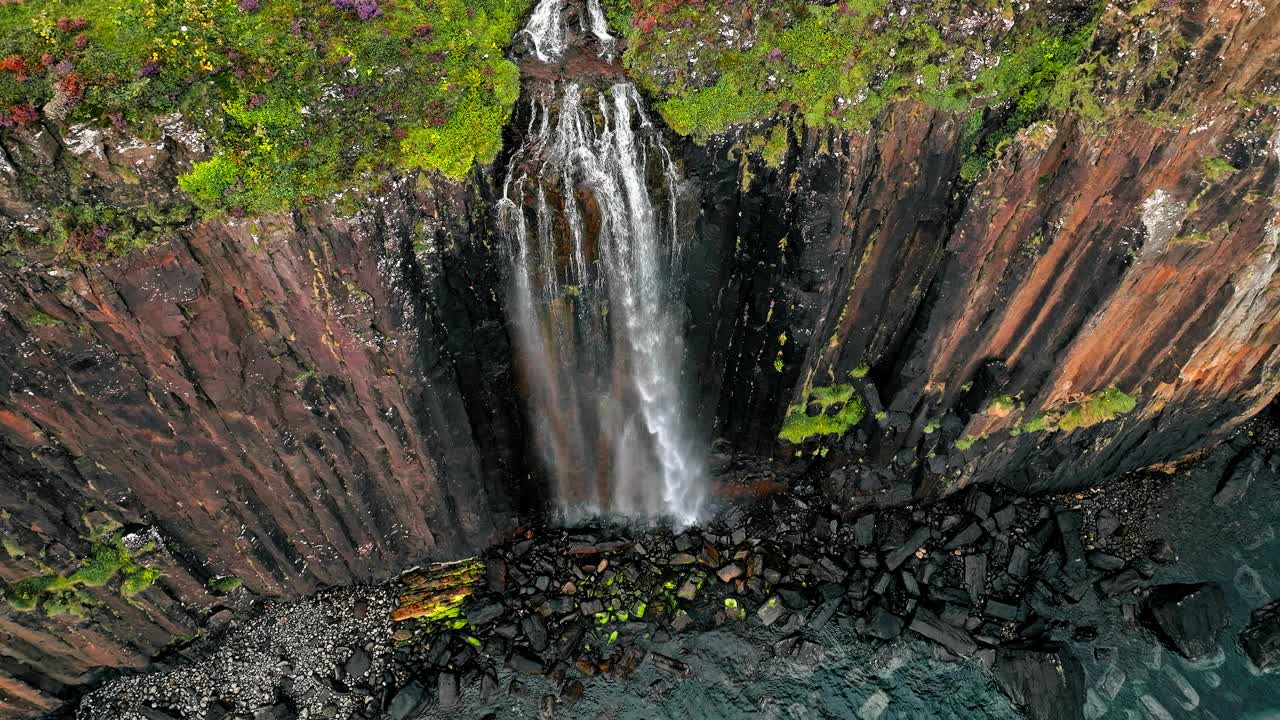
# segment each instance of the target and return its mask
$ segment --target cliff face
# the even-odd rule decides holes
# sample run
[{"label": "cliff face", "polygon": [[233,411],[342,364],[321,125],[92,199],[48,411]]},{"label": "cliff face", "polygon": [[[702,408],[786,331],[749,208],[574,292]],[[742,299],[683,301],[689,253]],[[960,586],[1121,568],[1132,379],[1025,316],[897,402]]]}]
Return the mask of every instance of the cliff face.
[{"label": "cliff face", "polygon": [[[1093,49],[1114,62],[1102,106],[1129,108],[1100,124],[1067,113],[1018,131],[971,189],[963,188],[965,117],[910,103],[893,105],[865,134],[790,130],[784,159],[771,168],[733,138],[712,144],[690,164],[703,189],[701,277],[694,284],[694,317],[713,319],[694,329],[703,346],[702,386],[712,388],[718,430],[737,445],[769,453],[790,403],[805,404],[808,388],[852,381],[867,399],[872,421],[837,444],[809,441],[831,467],[855,461],[832,482],[833,499],[854,504],[879,497],[884,483],[893,499],[948,492],[972,482],[999,480],[1026,492],[1087,485],[1144,465],[1171,460],[1220,439],[1276,395],[1280,332],[1280,217],[1276,197],[1280,157],[1280,116],[1275,107],[1242,99],[1273,93],[1279,81],[1273,9],[1212,2],[1142,26],[1114,6],[1103,16]],[[1173,75],[1152,77],[1157,45],[1179,58]],[[1103,411],[1112,387],[1137,401],[1133,410]]]},{"label": "cliff face", "polygon": [[[786,148],[765,161],[743,133],[681,147],[685,173],[701,204],[688,270],[689,366],[702,393],[691,401],[704,426],[736,448],[829,471],[832,500],[846,506],[940,495],[974,482],[1000,481],[1025,492],[1093,484],[1131,468],[1173,460],[1219,439],[1268,402],[1280,386],[1280,116],[1272,99],[1280,92],[1280,6],[1223,2],[1171,7],[1167,17],[1140,30],[1117,8],[1106,12],[1094,46],[1111,63],[1101,105],[1126,108],[1102,121],[1062,113],[1016,133],[975,182],[963,178],[969,117],[910,102],[894,103],[865,133],[807,129],[782,119]],[[0,608],[0,691],[18,714],[50,708],[94,666],[136,666],[202,624],[208,578],[234,574],[256,593],[292,597],[325,585],[383,579],[421,559],[465,554],[512,529],[541,503],[511,363],[491,209],[498,180],[477,172],[467,186],[395,177],[354,197],[361,210],[351,215],[332,202],[289,214],[177,223],[168,240],[116,260],[67,265],[33,251],[11,252],[0,276],[0,522],[6,541],[0,576],[7,583],[73,568],[93,553],[92,527],[110,517],[131,534],[155,528],[164,544],[141,558],[164,575],[130,598],[108,585],[83,587],[88,618]],[[144,142],[113,130],[43,126],[4,133],[0,204],[7,226],[49,232],[43,209],[86,187],[107,203],[180,206],[173,178],[208,151],[177,119],[161,138]],[[783,445],[777,438],[787,413],[804,413],[812,389],[851,383],[865,402],[865,418],[846,435]]]},{"label": "cliff face", "polygon": [[204,590],[207,578],[233,574],[259,594],[296,597],[319,586],[383,579],[423,558],[464,555],[511,527],[526,496],[522,437],[493,267],[485,249],[485,200],[455,187],[415,190],[410,180],[392,179],[352,217],[342,217],[330,206],[287,215],[199,224],[169,243],[115,261],[66,269],[34,264],[6,269],[0,282],[4,455],[0,496],[7,553],[0,561],[0,576],[9,583],[54,571],[66,574],[93,551],[85,511],[125,524],[125,530],[159,528],[164,547],[142,560],[164,574],[152,587],[130,599],[111,587],[83,588],[93,603],[89,622],[32,611],[0,613],[1,688],[21,706],[49,707],[55,695],[93,666],[141,665],[175,638],[198,630],[202,610],[218,602]]}]

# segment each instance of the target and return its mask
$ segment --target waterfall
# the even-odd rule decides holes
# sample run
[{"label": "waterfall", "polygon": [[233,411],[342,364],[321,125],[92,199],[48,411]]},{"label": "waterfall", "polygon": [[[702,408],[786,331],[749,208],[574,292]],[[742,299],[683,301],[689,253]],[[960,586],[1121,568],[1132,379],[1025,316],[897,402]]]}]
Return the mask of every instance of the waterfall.
[{"label": "waterfall", "polygon": [[[645,113],[640,95],[631,83],[595,78],[580,82],[546,81],[532,88],[525,142],[512,156],[498,211],[511,273],[508,306],[519,366],[540,455],[553,482],[560,511],[568,519],[597,514],[670,519],[682,525],[696,522],[706,494],[703,467],[684,409],[682,304],[677,293],[681,248],[678,230],[679,173],[657,129]],[[564,21],[566,0],[541,0],[525,28],[538,62],[560,61],[575,52],[567,43],[576,34]],[[594,36],[600,56],[610,57],[614,46],[598,0],[587,0],[576,37]]]}]

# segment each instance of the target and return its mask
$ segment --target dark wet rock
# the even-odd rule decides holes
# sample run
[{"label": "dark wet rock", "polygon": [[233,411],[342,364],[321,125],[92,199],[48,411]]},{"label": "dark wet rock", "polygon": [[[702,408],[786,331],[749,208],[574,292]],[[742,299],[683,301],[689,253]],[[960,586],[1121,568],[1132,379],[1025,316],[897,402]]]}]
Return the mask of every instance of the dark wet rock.
[{"label": "dark wet rock", "polygon": [[593,599],[582,602],[579,607],[580,613],[585,616],[590,616],[604,611],[604,605],[602,601],[597,599]]},{"label": "dark wet rock", "polygon": [[1098,512],[1096,519],[1096,531],[1098,539],[1101,543],[1106,544],[1119,529],[1121,527],[1121,523],[1117,516],[1109,509],[1104,508]]},{"label": "dark wet rock", "polygon": [[826,626],[837,611],[843,599],[837,597],[828,599],[817,609],[813,612],[806,622],[806,625],[813,631],[818,631],[822,629]]},{"label": "dark wet rock", "polygon": [[1086,558],[1089,565],[1100,570],[1110,572],[1119,570],[1125,566],[1125,562],[1122,558],[1100,551],[1093,551],[1088,553]]},{"label": "dark wet rock", "polygon": [[1015,621],[1019,619],[1019,608],[1015,605],[1002,602],[993,599],[987,601],[984,606],[983,614],[996,619],[1006,621]]},{"label": "dark wet rock", "polygon": [[1213,499],[1214,504],[1220,506],[1230,505],[1240,500],[1247,493],[1250,483],[1258,473],[1266,471],[1265,458],[1260,450],[1255,449],[1235,464],[1233,468],[1226,474],[1215,492]]},{"label": "dark wet rock", "polygon": [[528,650],[521,648],[516,648],[508,659],[507,664],[511,669],[523,674],[542,674],[544,671],[544,666],[542,660]]},{"label": "dark wet rock", "polygon": [[1055,520],[1059,530],[1064,551],[1065,570],[1073,574],[1078,572],[1085,559],[1085,553],[1080,534],[1082,519],[1080,513],[1073,511],[1061,511],[1055,514]]},{"label": "dark wet rock", "polygon": [[919,549],[930,539],[931,533],[930,528],[922,526],[915,529],[906,542],[887,554],[885,558],[885,566],[891,570],[895,570]]},{"label": "dark wet rock", "polygon": [[977,649],[977,645],[972,636],[968,633],[944,622],[937,616],[926,610],[921,609],[917,611],[909,627],[914,632],[942,645],[955,654],[965,656],[970,655]]},{"label": "dark wet rock", "polygon": [[493,702],[498,696],[500,688],[496,674],[491,670],[486,670],[481,678],[480,689],[480,697],[482,702],[487,704]]},{"label": "dark wet rock", "polygon": [[996,651],[993,673],[999,685],[1014,704],[1023,710],[1029,720],[1083,720],[1085,700],[1085,675],[1079,661],[1062,646],[1052,646],[1040,649],[1019,649],[1001,648]]},{"label": "dark wet rock", "polygon": [[1249,623],[1240,634],[1239,638],[1241,646],[1255,666],[1265,673],[1273,672],[1280,669],[1280,600],[1275,600],[1269,604],[1253,611]]},{"label": "dark wet rock", "polygon": [[497,593],[502,593],[506,591],[508,575],[507,564],[505,560],[501,558],[490,558],[485,562],[486,576],[486,584],[491,591]]},{"label": "dark wet rock", "polygon": [[681,552],[673,555],[667,560],[667,564],[672,565],[689,565],[697,562],[697,558],[692,554],[685,552]]},{"label": "dark wet rock", "polygon": [[1217,646],[1217,636],[1230,622],[1230,615],[1222,588],[1216,583],[1170,584],[1153,588],[1143,607],[1143,619],[1166,645],[1188,659],[1197,659],[1213,653]]},{"label": "dark wet rock", "polygon": [[982,526],[978,523],[974,522],[967,525],[949,539],[942,549],[949,551],[970,545],[976,542],[983,536],[984,532]]},{"label": "dark wet rock", "polygon": [[368,653],[362,648],[357,648],[353,652],[344,665],[343,670],[345,677],[348,681],[357,681],[364,677],[370,668],[371,664],[371,659]]},{"label": "dark wet rock", "polygon": [[777,594],[786,608],[795,611],[803,610],[808,608],[810,604],[809,599],[805,591],[800,588],[793,586],[782,586],[777,589]]},{"label": "dark wet rock", "polygon": [[1149,558],[1155,562],[1163,564],[1171,563],[1177,561],[1177,553],[1171,544],[1163,540],[1157,540],[1150,545],[1147,553]]},{"label": "dark wet rock", "polygon": [[532,648],[539,653],[546,649],[548,640],[548,636],[545,624],[537,614],[532,614],[524,617],[521,621],[521,627]]},{"label": "dark wet rock", "polygon": [[904,620],[878,605],[868,615],[866,629],[867,634],[886,641],[895,639],[901,635]]},{"label": "dark wet rock", "polygon": [[1008,574],[1017,578],[1023,578],[1027,576],[1030,568],[1031,553],[1024,545],[1015,545],[1011,551],[1008,566]]},{"label": "dark wet rock", "polygon": [[1143,584],[1144,580],[1143,575],[1133,568],[1127,568],[1108,576],[1097,582],[1097,588],[1104,597],[1110,597],[1131,591]]},{"label": "dark wet rock", "polygon": [[685,663],[674,658],[656,652],[649,655],[656,668],[663,672],[678,676],[687,676],[690,672],[689,666]]},{"label": "dark wet rock", "polygon": [[567,708],[576,705],[582,698],[585,695],[586,687],[581,681],[574,679],[566,682],[560,691],[560,703]]},{"label": "dark wet rock", "polygon": [[504,613],[505,609],[502,603],[498,601],[491,601],[475,607],[469,608],[466,612],[466,619],[469,624],[476,626],[485,625],[494,621],[501,617]]},{"label": "dark wet rock", "polygon": [[964,557],[964,581],[969,590],[971,599],[975,604],[980,602],[986,593],[986,581],[988,560],[985,554],[979,553]]},{"label": "dark wet rock", "polygon": [[992,497],[985,492],[978,490],[974,490],[966,499],[966,510],[980,519],[985,519],[989,516],[992,505]]},{"label": "dark wet rock", "polygon": [[393,697],[387,709],[386,716],[388,720],[408,720],[416,715],[417,711],[426,704],[427,696],[426,689],[419,681],[413,680],[400,689]]},{"label": "dark wet rock", "polygon": [[784,614],[785,610],[783,603],[779,597],[776,595],[771,597],[757,610],[756,615],[763,626],[770,626],[780,618]]},{"label": "dark wet rock", "polygon": [[437,696],[438,702],[441,706],[448,707],[454,706],[459,701],[459,677],[455,673],[447,672],[442,672],[437,677]]},{"label": "dark wet rock", "polygon": [[540,716],[541,720],[552,720],[556,717],[557,698],[553,695],[547,694],[542,697],[540,703]]}]

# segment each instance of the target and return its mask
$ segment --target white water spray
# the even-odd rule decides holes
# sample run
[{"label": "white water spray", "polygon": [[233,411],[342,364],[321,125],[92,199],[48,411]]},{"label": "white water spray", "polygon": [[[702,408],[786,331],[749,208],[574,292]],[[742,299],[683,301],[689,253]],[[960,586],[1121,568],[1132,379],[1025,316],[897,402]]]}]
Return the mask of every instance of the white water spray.
[{"label": "white water spray", "polygon": [[[662,137],[644,113],[640,96],[631,83],[614,82],[598,89],[576,83],[546,84],[534,96],[525,145],[513,156],[499,211],[512,273],[510,311],[531,417],[543,459],[557,487],[560,508],[566,517],[600,513],[669,518],[681,524],[696,522],[705,498],[705,472],[683,409],[681,305],[677,294],[680,247],[677,220],[680,179]],[[526,28],[539,61],[567,55],[564,0],[541,0]],[[597,0],[587,0],[581,31],[599,37],[602,55],[614,47]]]}]

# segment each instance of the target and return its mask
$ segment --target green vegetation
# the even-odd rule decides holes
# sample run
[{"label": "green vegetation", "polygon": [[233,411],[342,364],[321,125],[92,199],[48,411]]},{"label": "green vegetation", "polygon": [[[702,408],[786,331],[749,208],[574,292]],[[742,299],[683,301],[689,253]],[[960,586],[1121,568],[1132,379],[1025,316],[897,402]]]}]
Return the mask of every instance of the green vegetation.
[{"label": "green vegetation", "polygon": [[59,327],[65,323],[52,316],[40,311],[36,311],[28,315],[24,323],[30,328]]},{"label": "green vegetation", "polygon": [[1111,420],[1134,409],[1136,405],[1136,398],[1126,394],[1114,387],[1112,387],[1086,398],[1065,414],[1058,423],[1058,429],[1069,431],[1083,427],[1087,427]]},{"label": "green vegetation", "polygon": [[[838,384],[810,389],[806,402],[790,406],[778,437],[789,443],[798,445],[812,437],[831,436],[842,437],[863,418],[865,411],[863,400],[852,385]],[[807,411],[809,403],[817,404],[820,411],[815,415],[809,415]],[[838,405],[835,414],[829,414],[828,410]]]},{"label": "green vegetation", "polygon": [[[1081,58],[1092,37],[1092,22],[1062,31],[1061,21],[1023,10],[1007,0],[995,0],[987,5],[993,19],[1003,14],[1014,27],[963,33],[953,31],[953,22],[973,6],[953,0],[916,6],[904,15],[884,0],[851,0],[830,6],[791,0],[770,4],[718,1],[609,0],[610,17],[629,37],[625,63],[644,88],[659,100],[658,108],[673,130],[702,139],[731,127],[793,110],[809,127],[865,128],[890,102],[911,97],[949,111],[1000,106],[996,125],[1011,130],[980,144],[985,153],[1047,108],[1074,110],[1089,117],[1101,114],[1091,90],[1091,66]],[[749,47],[720,41],[726,26],[755,39]],[[994,52],[983,44],[998,37]]]},{"label": "green vegetation", "polygon": [[219,595],[225,595],[234,591],[242,586],[242,579],[236,576],[229,575],[212,578],[207,582],[207,586],[212,593]]},{"label": "green vegetation", "polygon": [[9,0],[0,18],[0,125],[23,125],[43,116],[68,122],[90,121],[129,127],[145,136],[156,137],[161,117],[177,110],[212,138],[217,152],[182,178],[181,185],[205,210],[273,211],[348,187],[366,173],[384,167],[425,168],[459,179],[477,162],[492,162],[501,144],[501,133],[518,92],[518,70],[503,57],[531,0],[374,0],[359,7],[329,0]]},{"label": "green vegetation", "polygon": [[137,557],[154,550],[154,543],[148,543],[133,553],[126,548],[118,523],[111,521],[92,528],[89,535],[90,547],[88,556],[81,559],[72,574],[66,575],[45,568],[46,573],[9,584],[5,591],[6,600],[14,610],[24,612],[34,610],[40,603],[49,617],[68,615],[78,618],[86,618],[93,599],[79,588],[93,588],[105,586],[118,576],[122,577],[120,591],[126,597],[137,595],[152,585],[162,575],[157,569],[138,564]]},{"label": "green vegetation", "polygon": [[1205,177],[1212,182],[1219,182],[1236,173],[1240,170],[1224,158],[1218,157],[1205,157],[1200,164]]}]

